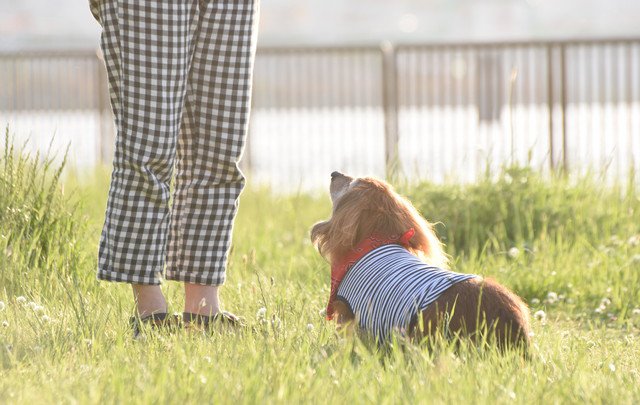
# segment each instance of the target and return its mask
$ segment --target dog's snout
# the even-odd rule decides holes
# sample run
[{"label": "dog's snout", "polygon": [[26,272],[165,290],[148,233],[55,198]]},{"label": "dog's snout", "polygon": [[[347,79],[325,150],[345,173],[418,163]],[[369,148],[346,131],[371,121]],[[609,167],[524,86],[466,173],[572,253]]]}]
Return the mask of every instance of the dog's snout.
[{"label": "dog's snout", "polygon": [[345,176],[341,173],[337,171],[335,171],[331,173],[331,178],[332,180],[338,177],[342,177]]}]

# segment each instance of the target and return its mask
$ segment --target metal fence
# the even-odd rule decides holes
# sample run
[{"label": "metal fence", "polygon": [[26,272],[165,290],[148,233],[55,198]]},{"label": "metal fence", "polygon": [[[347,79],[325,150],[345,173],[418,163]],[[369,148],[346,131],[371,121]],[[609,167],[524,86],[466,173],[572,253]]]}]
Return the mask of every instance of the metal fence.
[{"label": "metal fence", "polygon": [[26,147],[35,147],[47,150],[51,144],[54,151],[60,152],[69,144],[71,164],[79,167],[94,165],[102,161],[110,161],[114,136],[114,130],[108,95],[106,72],[99,53],[95,51],[49,51],[37,52],[0,53],[0,126],[9,125],[10,131],[17,140],[28,137],[29,141]]},{"label": "metal fence", "polygon": [[[475,137],[491,160],[501,162],[512,159],[522,162],[546,163],[550,169],[559,168],[583,170],[592,167],[604,167],[614,160],[617,166],[611,175],[619,175],[624,165],[626,170],[640,155],[639,146],[632,143],[640,137],[638,123],[633,124],[632,111],[638,119],[640,64],[640,40],[601,40],[534,43],[489,44],[478,45],[460,44],[454,46],[402,47],[399,52],[406,61],[407,69],[425,72],[423,79],[432,80],[430,92],[425,90],[429,85],[415,91],[405,84],[401,98],[405,105],[452,105],[458,108],[471,108],[471,127],[463,131],[468,135],[475,130],[477,136],[457,139],[464,144]],[[604,110],[613,112],[613,117],[599,117]],[[400,73],[398,78],[407,78],[413,75]],[[463,126],[466,119],[462,118],[457,122]],[[624,127],[613,121],[624,121]]]},{"label": "metal fence", "polygon": [[[529,164],[542,170],[605,171],[609,179],[627,176],[640,158],[640,38],[630,39],[495,43],[454,43],[366,47],[298,48],[259,48],[256,60],[250,137],[243,163],[254,182],[269,183],[279,188],[312,188],[325,183],[327,174],[336,169],[356,174],[389,175],[392,170],[410,177],[442,181],[450,177],[469,182],[487,169],[507,163]],[[37,120],[53,119],[59,136],[68,136],[73,148],[80,143],[79,157],[89,160],[110,160],[113,137],[104,70],[94,52],[0,54],[0,120],[11,122],[16,132],[31,132],[32,136],[50,137],[53,132]]]}]

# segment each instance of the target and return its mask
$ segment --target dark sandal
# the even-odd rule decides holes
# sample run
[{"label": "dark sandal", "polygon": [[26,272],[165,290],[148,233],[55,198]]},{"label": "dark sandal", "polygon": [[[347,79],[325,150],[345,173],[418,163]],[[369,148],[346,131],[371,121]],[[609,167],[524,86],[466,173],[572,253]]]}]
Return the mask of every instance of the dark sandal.
[{"label": "dark sandal", "polygon": [[199,329],[204,329],[206,330],[210,328],[214,325],[223,325],[230,326],[234,328],[241,328],[246,326],[246,325],[243,319],[227,311],[222,311],[212,316],[208,316],[186,312],[184,312],[182,318],[186,328],[195,327]]},{"label": "dark sandal", "polygon": [[154,314],[143,317],[134,316],[130,318],[130,324],[133,332],[134,338],[137,338],[141,332],[143,324],[148,324],[153,329],[178,329],[181,325],[181,320],[179,315],[170,315],[166,313],[154,313]]}]

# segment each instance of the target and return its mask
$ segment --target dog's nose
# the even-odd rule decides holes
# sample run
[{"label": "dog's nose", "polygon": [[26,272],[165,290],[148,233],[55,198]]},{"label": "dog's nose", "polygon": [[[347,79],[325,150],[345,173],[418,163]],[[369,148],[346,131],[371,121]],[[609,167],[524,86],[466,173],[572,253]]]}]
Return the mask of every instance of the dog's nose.
[{"label": "dog's nose", "polygon": [[343,174],[337,171],[335,171],[331,173],[331,178],[332,180],[336,178],[336,177],[340,177],[344,176]]}]

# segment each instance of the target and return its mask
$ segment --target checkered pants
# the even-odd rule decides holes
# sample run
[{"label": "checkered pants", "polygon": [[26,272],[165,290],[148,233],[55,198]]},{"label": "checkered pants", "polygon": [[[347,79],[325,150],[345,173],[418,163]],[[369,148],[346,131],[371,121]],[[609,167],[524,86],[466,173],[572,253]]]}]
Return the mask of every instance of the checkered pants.
[{"label": "checkered pants", "polygon": [[[166,279],[206,285],[224,284],[233,223],[244,178],[238,167],[248,127],[252,73],[256,41],[259,0],[90,0],[91,11],[102,27],[101,45],[108,74],[111,102],[117,130],[114,161],[105,219],[99,247],[98,279],[141,284],[158,284],[166,263]],[[173,202],[170,206],[170,187],[175,165]]]}]

